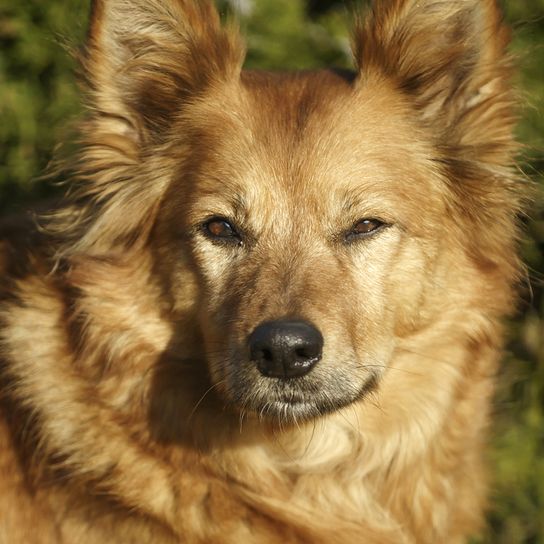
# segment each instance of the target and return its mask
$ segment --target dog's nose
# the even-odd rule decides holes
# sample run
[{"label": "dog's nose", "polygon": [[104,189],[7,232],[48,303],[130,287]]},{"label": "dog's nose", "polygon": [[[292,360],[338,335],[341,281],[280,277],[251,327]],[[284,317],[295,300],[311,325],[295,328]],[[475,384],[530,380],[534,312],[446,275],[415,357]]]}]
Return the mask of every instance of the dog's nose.
[{"label": "dog's nose", "polygon": [[248,340],[251,360],[255,362],[261,374],[268,377],[285,378],[294,378],[306,375],[322,357],[323,338],[319,330],[311,324],[300,320],[279,320],[262,323],[252,332]]}]

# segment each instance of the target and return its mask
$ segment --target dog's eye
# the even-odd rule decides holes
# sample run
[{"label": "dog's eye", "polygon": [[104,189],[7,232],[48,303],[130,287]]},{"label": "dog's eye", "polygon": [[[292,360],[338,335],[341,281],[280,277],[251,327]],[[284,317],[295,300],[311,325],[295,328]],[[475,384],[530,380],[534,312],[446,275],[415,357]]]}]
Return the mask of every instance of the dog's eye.
[{"label": "dog's eye", "polygon": [[377,219],[370,219],[363,219],[357,222],[347,234],[345,238],[349,241],[354,239],[366,237],[371,235],[377,232],[382,229],[386,224]]},{"label": "dog's eye", "polygon": [[224,218],[218,217],[214,217],[204,223],[202,227],[204,234],[212,240],[229,243],[240,244],[242,239],[232,224]]}]

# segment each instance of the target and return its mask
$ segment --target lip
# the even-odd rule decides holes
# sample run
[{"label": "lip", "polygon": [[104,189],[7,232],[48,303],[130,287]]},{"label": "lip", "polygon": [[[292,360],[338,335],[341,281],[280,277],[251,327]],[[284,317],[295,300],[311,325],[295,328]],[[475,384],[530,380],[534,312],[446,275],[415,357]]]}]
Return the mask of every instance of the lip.
[{"label": "lip", "polygon": [[320,408],[316,403],[299,401],[294,403],[278,400],[265,404],[259,412],[260,415],[270,418],[279,419],[286,421],[306,420],[323,415],[326,411]]},{"label": "lip", "polygon": [[351,403],[357,399],[339,399],[338,403],[320,402],[300,398],[292,399],[294,398],[282,399],[277,399],[265,402],[260,405],[255,407],[255,411],[261,416],[277,419],[294,421],[305,420],[316,418],[335,411]]},{"label": "lip", "polygon": [[316,395],[307,396],[301,393],[286,392],[285,394],[278,393],[271,399],[263,399],[253,407],[253,411],[261,417],[266,417],[274,419],[280,419],[284,421],[294,421],[307,420],[323,416],[341,409],[353,403],[361,400],[378,387],[379,381],[377,375],[372,375],[362,386],[357,393],[348,396],[336,397],[332,398],[318,395],[318,399],[312,398]]}]

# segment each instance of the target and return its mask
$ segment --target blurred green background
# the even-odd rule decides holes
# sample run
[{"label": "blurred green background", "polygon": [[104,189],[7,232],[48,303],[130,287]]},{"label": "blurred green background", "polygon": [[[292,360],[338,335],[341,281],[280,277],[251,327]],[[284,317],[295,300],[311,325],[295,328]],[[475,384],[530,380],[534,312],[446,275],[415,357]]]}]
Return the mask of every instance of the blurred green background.
[{"label": "blurred green background", "polygon": [[[78,96],[74,78],[74,64],[68,50],[83,40],[88,10],[88,0],[0,0],[0,215],[18,211],[56,193],[52,183],[37,179],[52,158],[56,143],[69,133],[67,126],[79,115]],[[544,544],[544,354],[542,310],[544,302],[542,285],[544,226],[543,208],[536,203],[528,217],[523,252],[529,267],[531,287],[525,290],[519,314],[509,327],[509,345],[501,372],[490,456],[494,480],[488,533],[479,542],[488,544]],[[339,0],[221,0],[221,9],[238,11],[249,46],[247,66],[265,68],[307,68],[329,65],[350,66],[346,2]],[[519,81],[525,103],[518,137],[527,145],[522,158],[523,171],[542,186],[544,166],[544,0],[505,0],[505,14],[515,30],[513,49],[518,56],[521,69]]]}]

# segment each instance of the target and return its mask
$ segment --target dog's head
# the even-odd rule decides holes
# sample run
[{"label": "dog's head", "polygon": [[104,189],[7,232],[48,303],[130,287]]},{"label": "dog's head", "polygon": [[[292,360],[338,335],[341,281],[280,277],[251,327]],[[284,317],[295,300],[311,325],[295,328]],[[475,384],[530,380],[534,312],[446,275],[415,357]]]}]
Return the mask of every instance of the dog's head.
[{"label": "dog's head", "polygon": [[194,140],[188,143],[191,166],[180,169],[180,178],[170,185],[158,221],[156,243],[162,243],[168,256],[177,250],[180,260],[171,259],[172,275],[179,283],[171,291],[183,300],[188,267],[195,271],[199,294],[198,315],[212,378],[228,399],[245,408],[275,415],[313,416],[353,402],[375,386],[391,358],[395,336],[418,321],[428,268],[437,248],[424,237],[434,223],[442,228],[440,217],[446,212],[442,197],[445,190],[433,169],[431,146],[413,138],[417,128],[411,119],[410,109],[385,80],[355,84],[350,77],[327,71],[302,75],[244,74],[233,88],[219,91],[191,109]]},{"label": "dog's head", "polygon": [[78,223],[80,235],[70,250],[98,254],[143,246],[151,251],[171,320],[197,326],[212,383],[228,403],[248,411],[287,419],[310,418],[354,402],[376,387],[389,366],[399,341],[437,321],[438,315],[462,303],[474,297],[492,297],[479,279],[484,271],[488,282],[511,281],[516,267],[508,253],[515,235],[514,217],[517,204],[510,168],[514,148],[510,133],[513,121],[505,48],[507,40],[494,0],[432,1],[395,0],[378,2],[354,37],[355,73],[330,70],[304,73],[242,72],[243,51],[235,30],[223,27],[210,3],[185,0],[103,0],[95,2],[86,65],[91,84],[92,113],[83,130],[89,144],[84,151],[85,175],[92,178],[85,191],[100,202],[101,213]]}]

